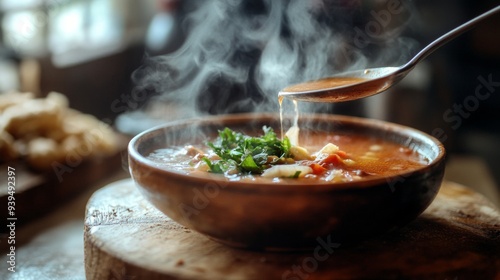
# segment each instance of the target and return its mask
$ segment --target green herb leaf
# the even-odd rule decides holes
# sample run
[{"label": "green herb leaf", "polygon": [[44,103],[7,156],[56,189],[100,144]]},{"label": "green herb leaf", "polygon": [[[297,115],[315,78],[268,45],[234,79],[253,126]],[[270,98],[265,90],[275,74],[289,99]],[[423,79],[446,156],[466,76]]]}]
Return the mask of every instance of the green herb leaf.
[{"label": "green herb leaf", "polygon": [[212,162],[211,160],[203,156],[202,160],[206,163],[212,173],[223,173],[238,170],[237,165],[234,161],[230,160],[223,161],[221,160],[217,160]]},{"label": "green herb leaf", "polygon": [[242,169],[257,173],[261,172],[261,168],[256,164],[251,155],[249,155],[242,161],[241,166]]},{"label": "green herb leaf", "polygon": [[290,178],[294,178],[295,179],[299,178],[299,176],[301,173],[301,171],[297,171],[293,174],[295,175],[290,176]]}]

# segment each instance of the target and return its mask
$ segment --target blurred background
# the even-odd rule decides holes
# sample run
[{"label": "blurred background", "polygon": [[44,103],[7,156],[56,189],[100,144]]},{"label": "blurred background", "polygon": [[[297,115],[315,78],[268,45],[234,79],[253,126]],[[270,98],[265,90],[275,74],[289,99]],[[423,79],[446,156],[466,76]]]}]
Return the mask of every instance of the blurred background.
[{"label": "blurred background", "polygon": [[[248,111],[262,104],[272,104],[265,109],[277,111],[275,96],[268,93],[275,87],[279,89],[282,83],[262,84],[253,71],[263,65],[262,58],[270,55],[263,46],[273,39],[257,33],[266,33],[267,20],[273,16],[270,1],[184,0],[0,0],[0,92],[29,91],[43,97],[50,91],[60,91],[68,97],[71,107],[112,123],[121,131],[133,135],[148,127],[168,120],[202,114],[215,114]],[[429,57],[402,82],[388,92],[360,101],[317,107],[309,110],[382,119],[411,126],[434,135],[443,141],[451,155],[471,155],[484,161],[498,184],[500,180],[500,94],[500,16],[497,15],[477,28],[461,36]],[[338,59],[331,62],[334,66],[327,69],[326,74],[356,67],[392,65],[403,62],[434,39],[469,19],[497,5],[498,1],[429,1],[381,1],[309,0],[318,24],[332,31],[329,35],[336,39]],[[210,64],[210,57],[191,55],[192,46],[198,44],[201,49],[208,49],[207,44],[213,44],[213,48],[228,49],[232,59],[226,62],[238,71],[246,69],[247,79],[233,78],[222,70],[216,75],[201,77],[203,66]],[[220,12],[236,9],[249,15],[243,19],[256,26],[252,45],[244,45],[237,37],[238,33],[225,28],[233,23]],[[312,23],[298,16],[278,19],[279,36],[293,47],[294,25],[302,26]],[[187,88],[179,92],[179,85],[168,85],[177,74]],[[195,36],[223,37],[227,40],[197,41]],[[198,60],[194,66],[180,59],[181,54]],[[180,101],[179,93],[196,102],[187,104]],[[318,51],[300,47],[310,56],[320,55]],[[299,34],[303,38],[316,42],[317,38]],[[198,25],[214,28],[208,32]],[[301,78],[295,74],[295,83]]]}]

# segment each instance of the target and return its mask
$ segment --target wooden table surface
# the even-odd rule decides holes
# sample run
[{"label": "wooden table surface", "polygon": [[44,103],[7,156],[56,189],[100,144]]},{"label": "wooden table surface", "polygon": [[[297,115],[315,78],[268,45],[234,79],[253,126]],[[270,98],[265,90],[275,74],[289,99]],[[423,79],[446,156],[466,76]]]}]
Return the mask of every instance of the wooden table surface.
[{"label": "wooden table surface", "polygon": [[[127,178],[128,174],[124,170],[109,175],[106,179],[94,183],[83,193],[78,197],[67,202],[58,207],[56,211],[16,229],[16,273],[7,272],[7,256],[6,235],[1,235],[0,246],[2,255],[0,259],[0,279],[85,279],[83,239],[85,207],[90,197],[98,189],[120,179]],[[442,226],[439,221],[425,219],[421,222],[400,231],[400,242],[405,239],[436,238],[436,248],[426,254],[435,257],[437,263],[446,269],[441,257],[451,253],[455,254],[473,264],[480,260],[477,254],[463,255],[467,252],[490,248],[498,248],[499,237],[498,230],[498,218],[491,231],[487,231],[480,234],[474,229],[474,225],[468,225],[465,231],[465,237],[459,238],[454,234],[465,227],[460,221],[467,218],[470,213],[462,209],[456,208],[456,215],[453,224],[444,232],[437,230]],[[453,174],[470,174],[469,178],[475,185],[468,185],[475,190],[473,192],[482,202],[475,205],[478,211],[485,211],[491,215],[491,208],[488,201],[498,201],[498,193],[496,187],[491,188],[491,180],[486,171],[481,169],[481,165],[471,172],[470,166],[462,164],[453,164],[453,158],[450,162],[452,166],[447,173],[448,180],[454,180]],[[495,269],[498,274],[498,250],[486,264],[486,269],[480,261],[476,271],[489,273]],[[141,279],[139,278],[126,278],[126,270],[115,270],[110,279]],[[394,259],[386,260],[386,267],[390,268],[394,264],[403,261],[395,250]],[[375,247],[359,248],[351,253],[366,251],[373,258],[378,258],[373,254]],[[377,246],[394,251],[397,247],[382,242]],[[257,260],[259,265],[265,265],[273,259],[262,258]],[[456,277],[446,279],[465,279],[460,271],[456,271]],[[453,245],[451,249],[444,250],[441,244]],[[360,273],[365,267],[359,266],[353,273]],[[422,232],[427,229],[426,235],[420,235],[418,230],[420,224]],[[300,265],[303,258],[296,256],[297,265]],[[461,190],[471,192],[469,188],[457,187]],[[336,264],[348,263],[349,259],[345,259]],[[336,252],[348,249],[340,246]],[[466,242],[467,238],[473,238],[474,242]],[[487,196],[482,198],[478,191]],[[485,246],[492,240],[492,246]],[[340,255],[333,253],[332,258]],[[498,214],[498,208],[492,212]],[[186,262],[184,267],[189,267]],[[467,163],[476,162],[472,160]],[[485,175],[487,180],[483,180]]]},{"label": "wooden table surface", "polygon": [[258,252],[231,248],[181,226],[157,210],[141,196],[133,181],[129,179],[106,186],[94,194],[87,205],[84,236],[86,276],[88,280],[101,279],[271,279],[322,279],[415,278],[452,279],[456,277],[465,278],[493,279],[500,276],[500,212],[483,197],[460,185],[449,182],[444,182],[435,200],[423,214],[404,228],[355,244],[340,244],[329,241],[329,236],[319,238],[317,246],[303,252],[287,253]]}]

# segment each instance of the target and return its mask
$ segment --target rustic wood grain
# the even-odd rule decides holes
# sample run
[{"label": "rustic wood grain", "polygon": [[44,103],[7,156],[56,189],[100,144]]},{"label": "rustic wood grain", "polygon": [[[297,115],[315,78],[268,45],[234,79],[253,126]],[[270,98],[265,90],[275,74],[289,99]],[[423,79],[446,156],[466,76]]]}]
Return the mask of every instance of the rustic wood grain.
[{"label": "rustic wood grain", "polygon": [[328,240],[324,237],[317,247],[308,251],[292,253],[277,253],[246,251],[228,247],[211,240],[176,223],[158,211],[141,197],[131,180],[127,179],[107,186],[96,192],[88,202],[86,211],[84,239],[86,279],[294,279],[399,278],[452,279],[500,279],[500,213],[487,199],[465,187],[446,181],[432,205],[417,219],[402,229],[356,244],[332,244],[325,246]]}]

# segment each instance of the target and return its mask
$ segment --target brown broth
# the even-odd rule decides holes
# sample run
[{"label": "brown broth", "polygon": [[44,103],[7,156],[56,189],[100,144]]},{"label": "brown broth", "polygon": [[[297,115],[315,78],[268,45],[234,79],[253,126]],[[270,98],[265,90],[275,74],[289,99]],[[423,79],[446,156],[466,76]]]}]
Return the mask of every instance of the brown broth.
[{"label": "brown broth", "polygon": [[322,135],[308,136],[309,143],[306,144],[311,151],[318,150],[327,143],[331,142],[347,153],[349,157],[355,162],[354,165],[344,168],[351,170],[359,170],[373,176],[390,176],[409,170],[414,170],[428,164],[429,160],[424,157],[417,152],[410,149],[402,145],[378,138],[359,135]]},{"label": "brown broth", "polygon": [[[348,165],[343,164],[337,165],[327,165],[328,171],[322,175],[315,175],[311,174],[303,178],[293,180],[313,180],[320,181],[343,182],[361,180],[365,178],[392,176],[408,171],[417,169],[428,164],[429,160],[421,155],[416,151],[411,150],[407,147],[378,138],[352,134],[334,135],[322,133],[308,135],[305,147],[311,152],[315,152],[319,150],[327,143],[332,143],[338,146],[355,163]],[[187,155],[184,147],[170,147],[170,148],[158,150],[152,153],[148,158],[170,169],[188,174],[202,174],[209,171],[201,171],[192,165],[193,156]],[[265,178],[258,175],[236,175],[226,176],[228,180],[257,181],[270,182],[268,181],[278,182],[291,179],[272,178]],[[208,154],[208,148],[198,143],[191,143]]]},{"label": "brown broth", "polygon": [[307,82],[289,86],[283,89],[282,92],[298,92],[311,91],[331,88],[349,85],[359,83],[364,81],[367,79],[352,77],[329,77],[331,78],[326,78],[314,81]]}]

